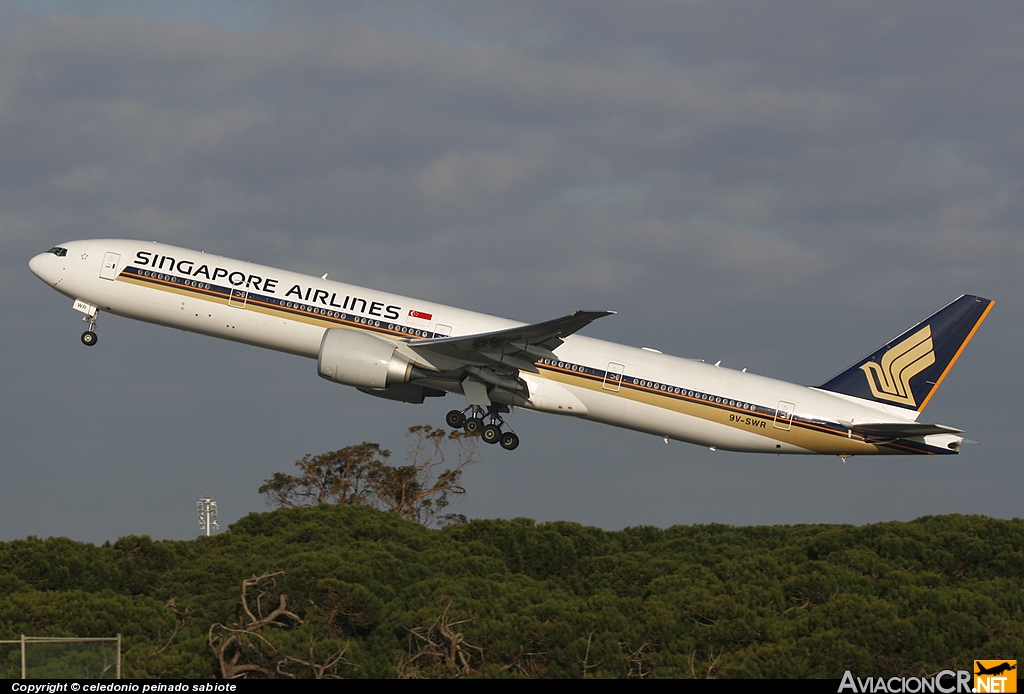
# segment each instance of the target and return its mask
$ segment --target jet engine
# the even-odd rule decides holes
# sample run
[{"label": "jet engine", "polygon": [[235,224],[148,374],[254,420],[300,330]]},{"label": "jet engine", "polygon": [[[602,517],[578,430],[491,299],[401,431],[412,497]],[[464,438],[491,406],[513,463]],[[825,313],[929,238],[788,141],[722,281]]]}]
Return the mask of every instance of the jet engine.
[{"label": "jet engine", "polygon": [[360,388],[382,389],[394,384],[409,382],[414,369],[411,362],[396,352],[398,345],[393,341],[355,330],[342,328],[333,328],[326,331],[321,343],[318,359],[318,369],[321,377],[335,382]]}]

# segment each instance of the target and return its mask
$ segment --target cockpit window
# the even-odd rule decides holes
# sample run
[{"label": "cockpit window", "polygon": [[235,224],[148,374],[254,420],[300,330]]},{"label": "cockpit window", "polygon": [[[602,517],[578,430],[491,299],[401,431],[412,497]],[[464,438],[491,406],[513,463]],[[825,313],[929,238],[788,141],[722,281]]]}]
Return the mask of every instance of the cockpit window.
[{"label": "cockpit window", "polygon": [[67,255],[67,249],[60,247],[53,247],[46,253],[51,253],[59,257],[63,257]]}]

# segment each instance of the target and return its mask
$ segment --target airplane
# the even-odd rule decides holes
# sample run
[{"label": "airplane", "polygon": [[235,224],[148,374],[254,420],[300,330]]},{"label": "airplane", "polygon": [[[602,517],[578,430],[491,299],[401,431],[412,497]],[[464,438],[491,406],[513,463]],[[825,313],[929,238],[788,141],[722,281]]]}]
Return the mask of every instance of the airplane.
[{"label": "airplane", "polygon": [[995,675],[997,676],[1009,671],[1016,669],[1016,664],[1011,665],[1009,661],[1005,661],[1000,664],[987,669],[977,661],[975,661],[977,669],[976,675]]},{"label": "airplane", "polygon": [[877,454],[958,454],[964,440],[960,429],[916,420],[995,303],[988,299],[965,294],[818,387],[806,387],[712,364],[578,335],[578,331],[613,311],[580,311],[540,323],[528,324],[333,281],[172,246],[136,240],[80,240],[61,244],[30,259],[31,272],[72,300],[89,326],[80,339],[87,347],[97,344],[96,323],[102,312],[316,359],[320,377],[383,398],[415,404],[451,393],[464,395],[467,406],[447,413],[446,424],[512,451],[520,439],[501,417],[515,407],[585,419],[721,450],[784,454],[872,455]]}]

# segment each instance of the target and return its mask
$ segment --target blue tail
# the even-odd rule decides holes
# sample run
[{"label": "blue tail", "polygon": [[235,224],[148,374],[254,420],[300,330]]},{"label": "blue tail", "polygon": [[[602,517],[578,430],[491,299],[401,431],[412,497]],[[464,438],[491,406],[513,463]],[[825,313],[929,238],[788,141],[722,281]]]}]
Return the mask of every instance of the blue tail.
[{"label": "blue tail", "polygon": [[978,296],[964,295],[884,345],[819,387],[823,390],[839,393],[921,412],[991,309],[995,302]]}]

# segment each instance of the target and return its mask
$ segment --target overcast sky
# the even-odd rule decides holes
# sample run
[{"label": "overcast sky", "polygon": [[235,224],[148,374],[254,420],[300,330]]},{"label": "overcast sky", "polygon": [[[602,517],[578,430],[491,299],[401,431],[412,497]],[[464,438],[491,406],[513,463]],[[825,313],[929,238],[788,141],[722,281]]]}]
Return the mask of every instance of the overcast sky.
[{"label": "overcast sky", "polygon": [[155,240],[533,322],[585,308],[617,310],[584,333],[811,385],[817,385],[964,292],[996,299],[996,306],[920,419],[959,427],[980,443],[957,457],[782,457],[720,452],[605,426],[522,411],[509,418],[523,442],[515,453],[487,446],[463,478],[469,493],[453,510],[475,517],[563,519],[615,529],[630,525],[864,523],[950,513],[1022,517],[1019,393],[1024,295],[1024,4],[1009,3],[630,2],[3,2],[0,9],[0,331],[2,347],[0,539],[56,535],[97,542],[132,534],[184,539],[198,534],[194,501],[207,494],[219,500],[222,526],[266,506],[256,489],[302,456],[373,440],[404,456],[403,431],[412,424],[442,425],[445,411],[464,404],[454,395],[418,406],[380,400],[318,378],[314,361],[103,315],[95,349],[80,345],[81,314],[28,271],[28,258],[64,240],[109,237]]}]

